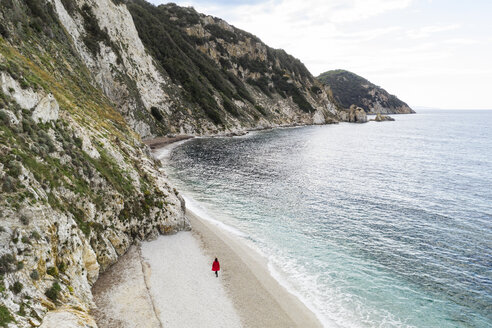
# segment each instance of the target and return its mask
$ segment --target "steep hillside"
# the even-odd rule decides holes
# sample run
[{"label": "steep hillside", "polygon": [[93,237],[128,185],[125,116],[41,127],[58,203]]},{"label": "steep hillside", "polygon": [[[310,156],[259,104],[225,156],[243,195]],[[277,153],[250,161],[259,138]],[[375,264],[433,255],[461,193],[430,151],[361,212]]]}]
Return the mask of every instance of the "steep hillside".
[{"label": "steep hillside", "polygon": [[[208,134],[242,131],[246,129],[297,124],[322,124],[336,121],[336,108],[321,87],[300,61],[282,51],[269,48],[254,36],[236,29],[219,19],[199,14],[191,8],[182,8],[172,4],[156,7],[142,0],[119,1],[115,0],[30,0],[25,3],[49,9],[68,35],[66,41],[72,44],[71,50],[83,62],[92,78],[92,85],[100,89],[111,100],[133,130],[144,138],[171,133]],[[35,27],[43,28],[45,18],[29,11]],[[16,4],[18,0],[5,0],[9,4]]]},{"label": "steep hillside", "polygon": [[[219,129],[236,129],[302,123],[323,123],[335,121],[335,108],[317,82],[300,61],[280,50],[275,50],[265,45],[253,35],[235,28],[220,19],[198,13],[192,8],[184,8],[171,4],[155,7],[142,0],[133,0],[127,4],[143,43],[160,66],[161,70],[167,72],[174,83],[182,87],[182,97],[187,107],[191,107],[191,112],[199,118],[202,113]],[[197,121],[196,128],[199,132],[202,128]]]},{"label": "steep hillside", "polygon": [[[169,75],[173,82],[182,87],[182,97],[185,103],[198,118],[202,113],[215,124],[218,129],[234,129],[302,123],[327,123],[335,120],[335,108],[317,82],[301,62],[283,51],[270,48],[253,35],[235,28],[220,19],[198,13],[192,8],[184,8],[171,4],[155,7],[142,0],[131,0],[128,5],[140,37],[150,53],[158,63],[161,69]],[[198,131],[203,127],[195,126]],[[187,113],[180,115],[186,117]]]},{"label": "steep hillside", "polygon": [[159,166],[109,98],[104,93],[70,35],[61,23],[57,11],[62,2],[24,1],[6,0],[0,6],[0,326],[32,327],[49,317],[52,323],[61,317],[58,327],[74,326],[77,322],[94,327],[94,323],[88,313],[92,305],[91,284],[97,279],[99,272],[113,263],[137,240],[189,228],[183,212],[182,201],[176,190],[168,184]]},{"label": "steep hillside", "polygon": [[332,70],[321,74],[317,79],[328,89],[327,92],[332,94],[334,98],[341,108],[348,109],[352,104],[362,108],[369,113],[400,114],[415,113],[407,104],[400,100],[395,96],[390,94],[382,88],[377,86],[365,79],[351,72],[343,70]]}]

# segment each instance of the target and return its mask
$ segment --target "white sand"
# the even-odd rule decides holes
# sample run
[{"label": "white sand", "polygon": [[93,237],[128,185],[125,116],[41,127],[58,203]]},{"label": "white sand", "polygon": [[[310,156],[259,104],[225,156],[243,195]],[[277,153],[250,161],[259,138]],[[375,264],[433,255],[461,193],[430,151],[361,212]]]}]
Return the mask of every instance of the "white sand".
[{"label": "white sand", "polygon": [[[279,284],[269,273],[265,260],[241,241],[238,237],[220,229],[212,223],[199,217],[188,210],[187,215],[192,224],[193,232],[183,232],[169,236],[160,236],[157,240],[143,243],[140,248],[133,247],[112,267],[100,277],[93,289],[94,298],[98,308],[92,311],[99,328],[121,328],[146,327],[150,328],[179,327],[322,327],[315,315],[302,303]],[[218,257],[221,264],[221,270],[217,279],[211,269],[213,258]]]},{"label": "white sand", "polygon": [[148,280],[151,296],[163,327],[241,327],[239,317],[221,282],[222,278],[222,271],[217,279],[211,269],[213,258],[205,256],[198,242],[193,236],[191,232],[181,232],[175,235],[163,236],[152,242],[143,243],[141,247],[143,260],[149,265],[150,275]]},{"label": "white sand", "polygon": [[119,259],[119,261],[103,274],[99,278],[92,290],[97,308],[92,311],[99,328],[132,328],[136,327],[147,328],[161,328],[161,325],[155,313],[152,302],[146,284],[143,269],[137,247],[131,247],[129,251]]}]

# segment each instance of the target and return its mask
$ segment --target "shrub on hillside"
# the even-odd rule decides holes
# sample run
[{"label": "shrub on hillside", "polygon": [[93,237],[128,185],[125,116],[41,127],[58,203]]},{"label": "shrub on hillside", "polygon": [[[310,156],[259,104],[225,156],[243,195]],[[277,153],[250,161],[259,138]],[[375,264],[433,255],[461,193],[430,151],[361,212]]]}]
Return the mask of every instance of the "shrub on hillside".
[{"label": "shrub on hillside", "polygon": [[16,281],[11,287],[10,289],[12,290],[14,294],[17,294],[21,292],[23,288],[22,282],[21,284],[19,281]]},{"label": "shrub on hillside", "polygon": [[5,254],[0,257],[0,275],[4,275],[3,274],[15,271],[14,266],[15,261],[14,257],[10,254]]},{"label": "shrub on hillside", "polygon": [[61,291],[61,287],[58,282],[55,281],[50,288],[45,291],[45,294],[51,301],[56,302],[58,299]]}]

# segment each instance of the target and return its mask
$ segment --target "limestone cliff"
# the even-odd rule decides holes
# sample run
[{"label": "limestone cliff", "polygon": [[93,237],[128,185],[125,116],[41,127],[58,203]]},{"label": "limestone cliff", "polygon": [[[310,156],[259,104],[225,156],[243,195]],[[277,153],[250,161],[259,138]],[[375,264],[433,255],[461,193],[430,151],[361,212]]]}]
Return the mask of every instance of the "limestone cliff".
[{"label": "limestone cliff", "polygon": [[[160,167],[121,114],[110,89],[103,88],[110,79],[101,65],[98,70],[81,44],[73,36],[77,30],[68,30],[62,22],[67,22],[70,1],[24,1],[6,0],[0,6],[0,326],[7,327],[56,327],[96,327],[88,312],[92,304],[91,286],[100,272],[116,261],[132,243],[164,233],[170,233],[189,228],[178,192],[169,185]],[[141,102],[159,103],[167,95],[155,96],[148,95]],[[89,13],[87,3],[95,6],[95,2],[79,1],[80,15]],[[110,46],[101,41],[98,45],[100,51]],[[105,18],[122,13],[117,9]],[[121,61],[134,60],[121,55]],[[106,60],[113,60],[108,50]],[[136,121],[127,120],[138,129]],[[146,84],[143,77],[138,83]],[[100,60],[97,65],[107,62]]]},{"label": "limestone cliff", "polygon": [[353,105],[363,108],[367,113],[398,114],[404,114],[415,113],[407,104],[400,100],[395,96],[390,94],[385,90],[377,86],[365,79],[353,73],[343,70],[332,70],[321,74],[317,78],[325,87],[327,92],[331,94],[341,108],[348,109]]}]

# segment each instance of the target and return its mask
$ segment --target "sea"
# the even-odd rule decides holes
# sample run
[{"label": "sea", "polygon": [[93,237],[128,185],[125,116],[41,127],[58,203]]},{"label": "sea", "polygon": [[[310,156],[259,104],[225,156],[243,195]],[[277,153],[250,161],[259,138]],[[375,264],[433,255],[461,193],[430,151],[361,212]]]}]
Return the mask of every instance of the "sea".
[{"label": "sea", "polygon": [[283,128],[251,133],[240,137],[195,138],[172,149],[164,158],[167,173],[172,181],[185,196],[189,206],[206,217],[217,222],[253,247],[267,259],[270,272],[281,284],[305,303],[327,327],[492,327],[492,111],[464,110],[424,110],[412,115],[394,115],[395,122],[343,123],[330,125]]}]

